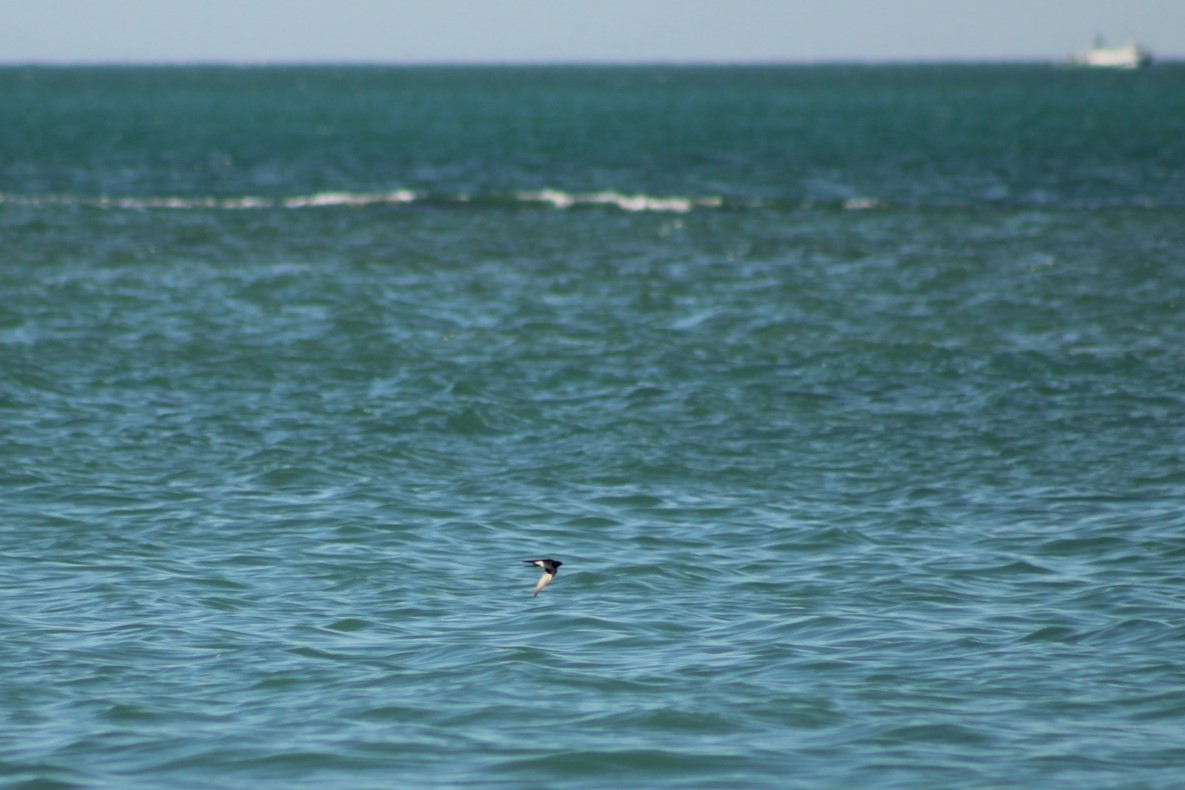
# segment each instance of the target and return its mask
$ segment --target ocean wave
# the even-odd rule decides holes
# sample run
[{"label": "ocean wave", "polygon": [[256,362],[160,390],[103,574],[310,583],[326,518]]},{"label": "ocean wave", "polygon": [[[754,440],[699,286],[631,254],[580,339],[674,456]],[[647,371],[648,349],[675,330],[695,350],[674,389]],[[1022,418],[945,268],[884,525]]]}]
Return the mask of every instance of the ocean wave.
[{"label": "ocean wave", "polygon": [[721,196],[696,197],[661,197],[642,194],[626,194],[613,191],[606,191],[591,193],[573,193],[556,190],[542,190],[534,192],[519,192],[514,195],[518,200],[529,203],[545,203],[557,208],[565,209],[580,205],[607,205],[631,212],[662,212],[687,213],[696,208],[721,208],[724,204],[724,200]]},{"label": "ocean wave", "polygon": [[[447,192],[405,189],[382,191],[335,190],[291,195],[186,196],[74,194],[70,193],[21,194],[0,192],[0,207],[48,208],[71,207],[135,211],[168,210],[177,211],[312,210],[410,206],[479,209],[551,208],[556,210],[607,209],[633,213],[685,214],[698,211],[827,211],[860,212],[912,209],[934,210],[961,209],[984,204],[974,200],[947,199],[902,201],[872,194],[860,194],[843,197],[744,195],[659,195],[611,190],[581,192],[545,188],[495,192]],[[1065,201],[1055,207],[1063,211],[1093,211],[1123,208],[1135,210],[1177,210],[1172,203],[1142,198],[1132,199]],[[1032,201],[998,202],[988,201],[988,205],[1010,208],[1034,207]]]},{"label": "ocean wave", "polygon": [[[338,190],[289,195],[191,196],[120,196],[59,193],[55,194],[24,194],[0,193],[0,207],[87,207],[108,210],[191,210],[214,211],[269,210],[308,210],[413,205],[443,208],[548,208],[560,210],[607,209],[633,213],[684,214],[697,211],[750,211],[754,210],[791,211],[813,210],[855,212],[880,211],[902,208],[929,208],[938,210],[976,205],[972,202],[954,200],[935,202],[901,202],[870,194],[822,198],[812,196],[662,195],[612,190],[582,192],[543,188],[496,192],[441,192],[407,189],[383,191],[360,191]],[[1132,202],[1107,202],[1066,203],[1061,207],[1068,210],[1091,210],[1121,206],[1142,209],[1163,208],[1164,204],[1141,200]]]},{"label": "ocean wave", "polygon": [[368,193],[337,191],[282,197],[244,196],[222,197],[192,196],[121,196],[54,194],[46,195],[22,195],[0,194],[0,205],[36,207],[49,206],[81,206],[106,209],[141,210],[165,209],[180,210],[239,210],[285,208],[291,209],[412,203],[421,196],[407,189],[389,192]]},{"label": "ocean wave", "polygon": [[[231,196],[122,196],[57,193],[33,195],[0,193],[0,207],[87,207],[108,210],[189,210],[212,211],[273,210],[310,210],[417,205],[423,207],[480,209],[549,208],[558,210],[607,209],[633,213],[685,214],[697,211],[796,211],[811,210],[857,212],[893,210],[900,207],[942,209],[966,207],[975,203],[955,200],[938,202],[906,203],[866,194],[843,197],[816,198],[812,196],[662,195],[612,190],[582,192],[542,188],[483,193],[422,191],[409,189],[382,191],[357,191],[339,190],[276,196],[251,195]],[[1067,203],[1061,207],[1070,210],[1092,210],[1120,205],[1143,209],[1159,209],[1164,205],[1147,201],[1120,203]]]},{"label": "ocean wave", "polygon": [[326,192],[309,195],[286,198],[279,201],[278,205],[285,208],[309,208],[343,206],[361,206],[414,203],[421,196],[417,193],[409,190],[398,190],[390,192],[370,193],[336,192]]},{"label": "ocean wave", "polygon": [[[504,195],[473,196],[467,193],[444,195],[401,189],[381,192],[328,191],[302,195],[271,197],[261,196],[120,196],[59,194],[37,195],[0,194],[0,205],[33,207],[77,206],[114,210],[209,210],[308,209],[343,207],[360,207],[422,203],[440,205],[542,205],[563,210],[579,206],[608,207],[631,212],[685,213],[698,209],[716,209],[728,204],[723,196],[662,196],[606,191],[582,193],[548,189],[515,192]],[[756,201],[746,201],[743,205],[754,205]]]}]

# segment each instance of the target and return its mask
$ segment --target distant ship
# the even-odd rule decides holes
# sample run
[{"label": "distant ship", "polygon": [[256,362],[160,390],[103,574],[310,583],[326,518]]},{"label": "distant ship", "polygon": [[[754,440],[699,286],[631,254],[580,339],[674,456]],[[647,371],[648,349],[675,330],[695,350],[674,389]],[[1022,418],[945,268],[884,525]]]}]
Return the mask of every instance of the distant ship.
[{"label": "distant ship", "polygon": [[1134,42],[1120,47],[1106,47],[1099,36],[1091,49],[1072,55],[1071,62],[1075,65],[1087,67],[1127,69],[1135,69],[1147,66],[1152,62],[1152,55],[1147,51]]}]

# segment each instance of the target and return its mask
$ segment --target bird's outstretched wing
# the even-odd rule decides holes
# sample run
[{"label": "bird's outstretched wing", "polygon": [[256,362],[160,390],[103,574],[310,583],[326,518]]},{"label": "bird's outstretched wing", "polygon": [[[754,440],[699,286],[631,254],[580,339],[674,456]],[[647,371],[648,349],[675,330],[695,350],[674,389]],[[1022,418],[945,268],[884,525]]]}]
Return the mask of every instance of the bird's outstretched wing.
[{"label": "bird's outstretched wing", "polygon": [[545,571],[539,579],[534,589],[533,597],[538,595],[554,578],[554,572],[547,572]]}]

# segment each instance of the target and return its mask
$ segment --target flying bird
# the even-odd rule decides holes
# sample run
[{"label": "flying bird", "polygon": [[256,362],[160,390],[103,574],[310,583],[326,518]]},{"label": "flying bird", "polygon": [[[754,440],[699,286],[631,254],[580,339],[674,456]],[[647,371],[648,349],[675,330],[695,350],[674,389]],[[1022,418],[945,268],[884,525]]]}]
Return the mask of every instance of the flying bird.
[{"label": "flying bird", "polygon": [[537,596],[550,582],[554,580],[556,574],[559,567],[563,565],[562,561],[544,558],[546,559],[528,560],[523,562],[539,567],[543,569],[543,573],[535,586],[533,596]]}]

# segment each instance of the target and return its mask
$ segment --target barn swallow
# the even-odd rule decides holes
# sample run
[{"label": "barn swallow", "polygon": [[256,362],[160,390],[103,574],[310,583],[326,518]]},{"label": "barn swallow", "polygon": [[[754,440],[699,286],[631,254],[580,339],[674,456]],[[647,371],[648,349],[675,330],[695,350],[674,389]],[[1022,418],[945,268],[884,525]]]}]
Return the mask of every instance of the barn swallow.
[{"label": "barn swallow", "polygon": [[544,572],[535,586],[533,596],[537,596],[555,577],[557,570],[563,563],[560,561],[552,559],[539,559],[525,561],[523,562],[542,568]]}]

